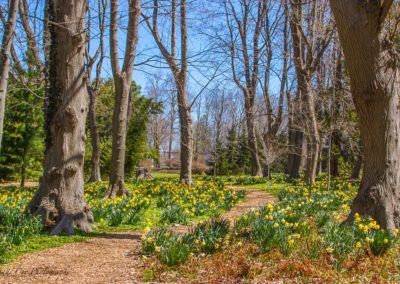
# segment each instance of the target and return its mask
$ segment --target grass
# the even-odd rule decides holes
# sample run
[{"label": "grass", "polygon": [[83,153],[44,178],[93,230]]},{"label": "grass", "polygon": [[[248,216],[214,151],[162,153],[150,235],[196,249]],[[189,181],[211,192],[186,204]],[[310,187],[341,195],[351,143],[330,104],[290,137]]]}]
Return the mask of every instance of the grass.
[{"label": "grass", "polygon": [[280,184],[260,183],[262,184],[243,185],[233,185],[232,187],[236,188],[245,189],[255,189],[265,191],[274,196],[277,197],[280,191],[289,185],[284,183]]},{"label": "grass", "polygon": [[31,253],[51,248],[58,247],[71,243],[78,242],[86,240],[94,234],[87,234],[80,231],[77,231],[75,235],[70,236],[68,235],[52,236],[45,233],[40,234],[32,237],[27,241],[17,246],[13,246],[12,249],[0,257],[0,266],[11,262],[20,256],[29,253]]},{"label": "grass", "polygon": [[154,171],[150,174],[155,178],[179,178],[179,172],[177,171],[166,172],[158,171]]}]

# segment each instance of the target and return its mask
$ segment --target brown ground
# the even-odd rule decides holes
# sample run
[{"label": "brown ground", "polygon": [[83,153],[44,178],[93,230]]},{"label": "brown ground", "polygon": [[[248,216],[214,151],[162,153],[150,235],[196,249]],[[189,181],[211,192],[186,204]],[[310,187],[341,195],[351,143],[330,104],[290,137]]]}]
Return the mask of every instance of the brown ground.
[{"label": "brown ground", "polygon": [[[0,269],[0,283],[139,283],[138,275],[143,266],[140,253],[140,237],[143,232],[126,232],[107,234],[78,243],[68,244],[57,248],[53,248],[38,252],[24,255],[14,262],[1,268]],[[234,218],[239,216],[247,211],[260,206],[266,203],[273,202],[274,198],[265,192],[257,190],[247,190],[246,199],[230,210],[222,216],[226,218]],[[189,230],[190,226],[181,226],[174,229],[179,232],[184,232]]]}]

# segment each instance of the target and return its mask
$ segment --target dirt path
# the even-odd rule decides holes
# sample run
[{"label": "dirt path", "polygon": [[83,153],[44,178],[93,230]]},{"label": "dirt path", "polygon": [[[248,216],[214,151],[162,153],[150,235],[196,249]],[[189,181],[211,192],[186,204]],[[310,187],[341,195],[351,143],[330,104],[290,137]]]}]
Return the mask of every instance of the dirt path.
[{"label": "dirt path", "polygon": [[[66,245],[22,256],[16,261],[10,264],[0,268],[0,283],[138,283],[138,273],[142,268],[142,264],[140,252],[141,248],[140,239],[142,232],[138,231],[136,232],[114,233],[104,235],[81,242]],[[246,195],[246,199],[224,214],[223,217],[228,218],[234,218],[239,216],[249,210],[274,201],[272,196],[262,191],[248,189]],[[184,232],[189,230],[189,226],[176,227],[178,231]]]}]

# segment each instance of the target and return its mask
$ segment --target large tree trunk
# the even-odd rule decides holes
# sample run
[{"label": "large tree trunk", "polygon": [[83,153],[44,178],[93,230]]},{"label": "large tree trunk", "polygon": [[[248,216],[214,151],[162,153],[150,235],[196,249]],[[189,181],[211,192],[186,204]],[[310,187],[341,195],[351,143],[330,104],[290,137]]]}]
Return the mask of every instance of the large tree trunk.
[{"label": "large tree trunk", "polygon": [[113,117],[112,152],[112,158],[110,176],[110,183],[109,188],[106,194],[106,197],[124,196],[128,193],[124,185],[124,175],[125,155],[127,126],[128,122],[128,117],[130,82],[127,78],[121,77],[114,78],[115,92],[115,101]]},{"label": "large tree trunk", "polygon": [[46,140],[47,144],[44,165],[44,173],[41,179],[39,189],[27,208],[30,213],[42,216],[44,224],[53,228],[52,234],[58,234],[62,233],[73,234],[75,225],[87,232],[92,231],[89,223],[93,221],[92,217],[84,196],[84,187],[83,170],[85,143],[85,123],[87,112],[87,91],[84,76],[85,10],[85,0],[63,1],[48,1],[48,12],[50,23],[49,27],[51,42],[48,65],[50,76],[47,80],[46,97],[46,127],[50,128],[49,136]]},{"label": "large tree trunk", "polygon": [[186,85],[178,86],[178,106],[180,126],[181,140],[180,149],[181,147],[180,158],[181,162],[180,173],[180,181],[184,183],[190,184],[192,181],[192,169],[193,147],[193,143],[192,122],[191,113],[186,91]]},{"label": "large tree trunk", "polygon": [[400,131],[400,72],[393,43],[387,39],[383,27],[385,19],[392,4],[391,0],[379,1],[335,0],[330,2],[336,22],[345,57],[346,66],[349,72],[352,94],[360,120],[361,139],[363,143],[364,162],[363,167],[363,174],[359,191],[353,203],[348,221],[352,221],[355,213],[372,216],[383,228],[392,229],[400,227],[400,143],[399,139]]},{"label": "large tree trunk", "polygon": [[101,181],[100,164],[100,140],[98,131],[97,127],[96,114],[96,108],[97,90],[91,87],[88,87],[89,99],[89,110],[88,115],[91,138],[92,153],[91,162],[91,174],[89,182],[96,182]]},{"label": "large tree trunk", "polygon": [[12,45],[14,32],[16,21],[18,8],[18,4],[19,0],[11,0],[9,7],[9,15],[8,20],[4,28],[1,50],[0,55],[0,155],[1,153],[2,140],[4,123],[5,105],[10,64],[10,50]]}]

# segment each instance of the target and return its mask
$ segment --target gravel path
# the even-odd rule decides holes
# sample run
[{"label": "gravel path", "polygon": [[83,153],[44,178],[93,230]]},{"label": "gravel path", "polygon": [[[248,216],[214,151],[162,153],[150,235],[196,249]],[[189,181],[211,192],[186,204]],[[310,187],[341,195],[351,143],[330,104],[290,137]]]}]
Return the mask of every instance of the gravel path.
[{"label": "gravel path", "polygon": [[[0,268],[0,283],[139,283],[139,273],[143,268],[140,252],[141,250],[140,238],[143,232],[137,231],[135,232],[113,233],[103,235],[80,242],[66,245],[60,247],[48,249],[34,253],[28,254],[22,256],[12,263]],[[263,191],[248,189],[246,192],[246,199],[224,214],[223,217],[232,219],[252,209],[274,201],[274,197]],[[174,231],[183,233],[189,230],[191,226],[180,226],[174,228]]]}]

